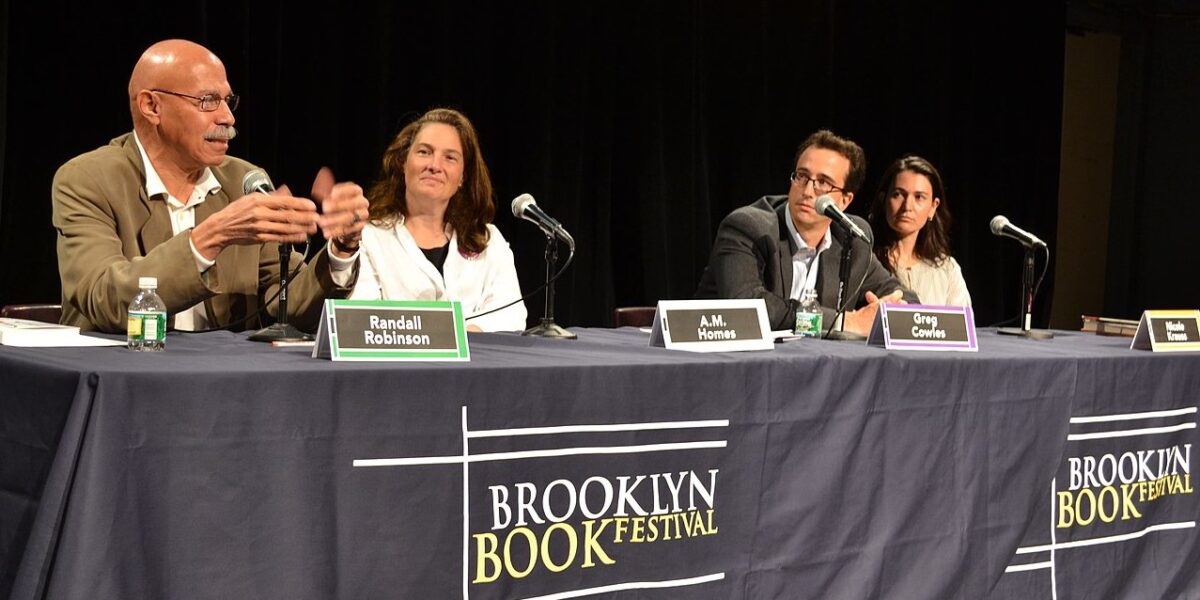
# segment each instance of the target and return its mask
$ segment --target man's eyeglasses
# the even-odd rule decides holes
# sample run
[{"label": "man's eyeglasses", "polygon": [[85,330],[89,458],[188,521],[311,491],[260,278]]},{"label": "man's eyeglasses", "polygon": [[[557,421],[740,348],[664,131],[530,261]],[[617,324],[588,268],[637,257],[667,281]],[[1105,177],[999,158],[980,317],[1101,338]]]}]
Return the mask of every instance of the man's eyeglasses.
[{"label": "man's eyeglasses", "polygon": [[149,91],[167,94],[196,101],[199,109],[204,112],[212,112],[219,108],[221,101],[225,102],[231,112],[237,109],[240,99],[239,95],[233,94],[224,97],[211,93],[200,96],[194,96],[177,92],[161,89],[152,89]]},{"label": "man's eyeglasses", "polygon": [[844,193],[844,188],[836,186],[831,181],[815,178],[806,172],[800,171],[795,171],[790,174],[791,182],[803,188],[807,187],[810,182],[813,184],[814,192],[818,195],[830,194],[835,191]]}]

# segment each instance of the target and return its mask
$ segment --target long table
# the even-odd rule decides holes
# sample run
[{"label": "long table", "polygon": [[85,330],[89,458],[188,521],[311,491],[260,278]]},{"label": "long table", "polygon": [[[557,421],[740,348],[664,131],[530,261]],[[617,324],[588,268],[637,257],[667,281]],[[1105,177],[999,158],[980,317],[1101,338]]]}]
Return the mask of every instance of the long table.
[{"label": "long table", "polygon": [[311,359],[304,348],[272,348],[229,333],[169,336],[164,353],[142,354],[119,349],[0,349],[0,598],[54,598],[562,598],[593,596],[648,598],[985,598],[1193,597],[1200,595],[1198,505],[1190,473],[1200,375],[1198,354],[1155,355],[1127,350],[1127,340],[1061,332],[1047,343],[980,333],[979,353],[891,352],[858,344],[819,341],[787,342],[765,352],[696,354],[646,347],[647,334],[628,329],[579,329],[577,342],[472,333],[470,363],[340,363]]}]

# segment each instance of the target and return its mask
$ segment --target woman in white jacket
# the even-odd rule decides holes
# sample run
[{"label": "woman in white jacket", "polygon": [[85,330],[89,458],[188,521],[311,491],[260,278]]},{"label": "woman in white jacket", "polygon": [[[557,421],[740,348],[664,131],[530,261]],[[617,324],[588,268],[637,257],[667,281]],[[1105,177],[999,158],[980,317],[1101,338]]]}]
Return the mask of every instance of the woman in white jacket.
[{"label": "woman in white jacket", "polygon": [[[350,299],[429,300],[459,300],[467,317],[508,304],[521,297],[513,253],[498,229],[491,222],[495,213],[492,186],[473,125],[463,114],[451,109],[433,109],[402,129],[384,153],[381,176],[370,192],[370,220],[363,232],[359,279]],[[527,312],[522,301],[509,307],[467,322],[468,331],[516,331],[525,329]]]}]

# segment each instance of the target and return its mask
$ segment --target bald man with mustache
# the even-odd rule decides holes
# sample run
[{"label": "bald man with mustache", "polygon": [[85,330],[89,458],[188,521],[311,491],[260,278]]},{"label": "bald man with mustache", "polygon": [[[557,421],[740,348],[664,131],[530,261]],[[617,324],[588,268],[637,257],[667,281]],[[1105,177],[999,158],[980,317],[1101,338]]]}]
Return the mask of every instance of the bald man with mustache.
[{"label": "bald man with mustache", "polygon": [[[183,330],[225,328],[237,331],[260,328],[259,306],[272,299],[265,312],[275,318],[280,242],[304,242],[320,228],[330,243],[288,283],[288,322],[309,332],[317,327],[323,298],[344,298],[356,282],[359,240],[369,207],[360,187],[349,183],[333,185],[332,176],[319,176],[312,193],[322,201],[321,214],[311,200],[292,196],[285,186],[273,194],[242,194],[242,180],[256,166],[225,153],[236,135],[234,111],[238,103],[219,58],[203,46],[184,40],[167,40],[148,47],[134,67],[127,90],[134,131],[113,139],[109,144],[70,160],[57,171],[52,185],[53,223],[56,228],[64,323],[90,330],[124,332],[127,306],[137,292],[139,276],[155,276],[173,328]],[[294,252],[290,265],[303,265],[303,256]]]}]

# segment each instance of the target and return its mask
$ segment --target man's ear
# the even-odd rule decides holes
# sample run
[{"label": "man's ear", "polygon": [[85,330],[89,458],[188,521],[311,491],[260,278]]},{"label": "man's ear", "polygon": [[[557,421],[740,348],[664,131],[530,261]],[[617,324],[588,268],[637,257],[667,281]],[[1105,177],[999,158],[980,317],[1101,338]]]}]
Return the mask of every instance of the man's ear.
[{"label": "man's ear", "polygon": [[153,93],[147,90],[141,90],[136,97],[136,103],[138,111],[147,122],[156,125],[161,121],[161,104]]},{"label": "man's ear", "polygon": [[843,193],[842,196],[844,200],[840,207],[844,212],[852,202],[854,198],[854,193]]}]

